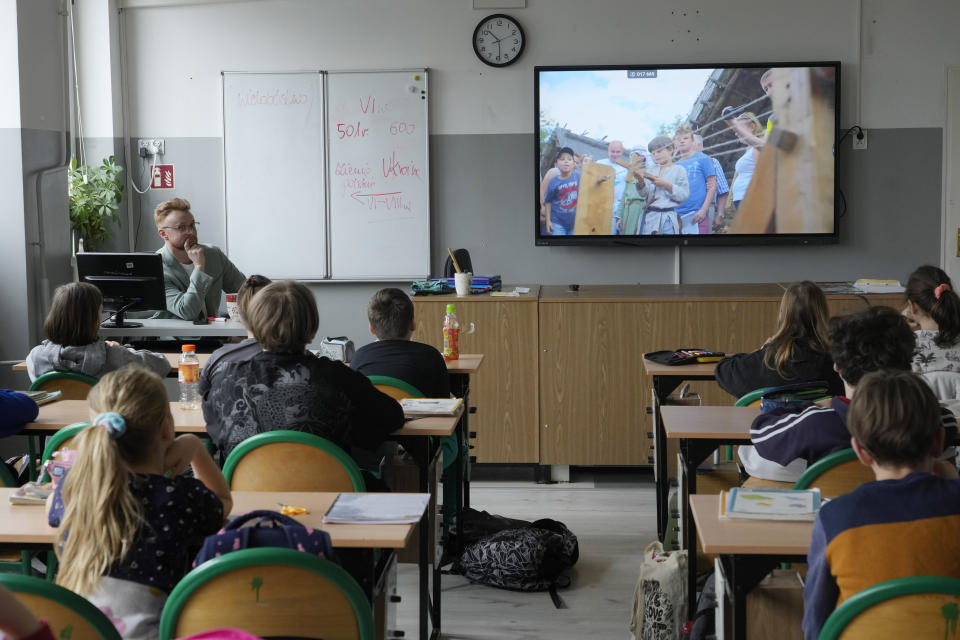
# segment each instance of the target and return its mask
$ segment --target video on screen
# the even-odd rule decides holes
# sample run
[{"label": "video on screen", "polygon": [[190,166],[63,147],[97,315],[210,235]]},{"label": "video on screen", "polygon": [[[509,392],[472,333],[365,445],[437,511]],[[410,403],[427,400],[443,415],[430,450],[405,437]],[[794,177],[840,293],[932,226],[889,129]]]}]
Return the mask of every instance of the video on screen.
[{"label": "video on screen", "polygon": [[766,66],[748,65],[702,68],[631,68],[537,67],[535,103],[539,125],[537,241],[574,236],[671,236],[676,239],[700,236],[836,234],[834,143],[836,134],[838,63],[820,63],[802,66]]}]

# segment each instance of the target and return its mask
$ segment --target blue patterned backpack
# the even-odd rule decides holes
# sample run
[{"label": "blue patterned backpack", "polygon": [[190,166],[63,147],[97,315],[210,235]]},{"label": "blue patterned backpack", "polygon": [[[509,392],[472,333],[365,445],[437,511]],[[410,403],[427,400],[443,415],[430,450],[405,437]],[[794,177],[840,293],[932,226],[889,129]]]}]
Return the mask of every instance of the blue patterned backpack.
[{"label": "blue patterned backpack", "polygon": [[193,567],[219,556],[241,549],[265,547],[277,547],[294,549],[315,555],[337,563],[338,561],[332,547],[329,534],[323,530],[307,527],[294,519],[277,512],[268,510],[255,510],[232,519],[227,525],[216,533],[206,537],[202,547],[194,560]]}]

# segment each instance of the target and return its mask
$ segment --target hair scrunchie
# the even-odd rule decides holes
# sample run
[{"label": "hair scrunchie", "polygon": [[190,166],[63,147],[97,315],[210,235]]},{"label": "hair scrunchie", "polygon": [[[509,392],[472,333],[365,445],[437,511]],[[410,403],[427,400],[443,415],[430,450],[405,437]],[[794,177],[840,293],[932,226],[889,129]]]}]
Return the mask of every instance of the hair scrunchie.
[{"label": "hair scrunchie", "polygon": [[119,413],[113,412],[107,412],[97,415],[93,422],[94,425],[102,426],[107,429],[111,439],[117,439],[125,433],[127,427],[125,420]]},{"label": "hair scrunchie", "polygon": [[952,289],[949,284],[943,283],[945,284],[941,284],[934,289],[934,293],[935,299],[939,300],[944,292],[951,291]]}]

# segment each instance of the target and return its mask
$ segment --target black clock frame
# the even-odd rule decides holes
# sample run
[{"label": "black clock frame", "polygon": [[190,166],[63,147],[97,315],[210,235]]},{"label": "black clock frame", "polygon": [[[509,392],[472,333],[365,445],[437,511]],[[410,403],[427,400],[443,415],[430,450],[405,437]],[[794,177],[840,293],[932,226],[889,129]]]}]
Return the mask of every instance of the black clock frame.
[{"label": "black clock frame", "polygon": [[[526,41],[525,33],[522,26],[516,18],[506,14],[491,14],[480,21],[474,30],[472,38],[472,44],[474,52],[478,59],[485,64],[495,68],[503,68],[515,63],[524,52]],[[477,36],[483,26],[489,21],[498,18],[510,20],[516,26],[519,31],[521,41],[519,50],[513,58],[503,63],[499,64],[494,63],[487,60],[481,55],[477,45]]]}]

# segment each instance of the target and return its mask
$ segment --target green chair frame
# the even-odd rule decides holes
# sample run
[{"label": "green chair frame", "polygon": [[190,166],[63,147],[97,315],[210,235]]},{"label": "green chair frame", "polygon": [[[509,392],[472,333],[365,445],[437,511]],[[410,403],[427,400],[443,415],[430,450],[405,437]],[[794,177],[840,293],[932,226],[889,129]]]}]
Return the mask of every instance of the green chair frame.
[{"label": "green chair frame", "polygon": [[72,372],[54,371],[50,371],[40,376],[33,381],[29,388],[30,391],[35,391],[41,388],[43,385],[52,380],[63,379],[72,380],[87,383],[92,387],[98,383],[98,379],[94,377],[84,374]]},{"label": "green chair frame", "polygon": [[960,578],[936,576],[914,576],[882,582],[867,588],[855,594],[845,601],[829,616],[821,630],[818,640],[835,640],[840,637],[846,627],[859,615],[874,605],[897,597],[924,594],[940,594],[960,597]]},{"label": "green chair frame", "polygon": [[189,572],[173,589],[162,611],[159,633],[160,640],[173,640],[179,618],[192,593],[211,579],[236,569],[260,565],[275,565],[296,567],[316,573],[333,583],[348,599],[355,615],[361,640],[373,640],[375,636],[372,606],[360,586],[344,569],[332,562],[314,555],[290,549],[266,547],[234,551],[208,561]]},{"label": "green chair frame", "polygon": [[[90,624],[103,640],[121,640],[121,636],[107,616],[91,603],[79,595],[65,588],[35,577],[12,574],[0,574],[0,582],[12,592],[35,595],[48,599],[74,611]],[[50,629],[56,635],[58,630]],[[43,614],[36,616],[43,618]]]},{"label": "green chair frame", "polygon": [[412,397],[417,398],[424,398],[424,394],[412,385],[400,379],[389,376],[374,375],[367,376],[371,383],[375,385],[383,385],[395,387],[407,393]]},{"label": "green chair frame", "polygon": [[794,484],[794,489],[808,489],[818,477],[830,469],[844,463],[857,460],[856,452],[851,448],[846,448],[832,453],[819,460],[804,471]]},{"label": "green chair frame", "polygon": [[[64,427],[55,432],[48,440],[41,456],[41,469],[46,461],[50,459],[55,451],[67,440],[75,436],[89,426],[90,422],[78,422]],[[40,475],[41,482],[49,482],[49,477],[44,470]]]},{"label": "green chair frame", "polygon": [[235,447],[228,456],[223,466],[223,474],[229,486],[232,482],[232,476],[240,460],[253,450],[261,446],[274,443],[295,443],[311,446],[327,453],[343,466],[351,480],[355,492],[366,492],[366,486],[360,469],[354,460],[341,448],[331,441],[314,434],[289,430],[276,430],[259,434],[245,440]]}]

